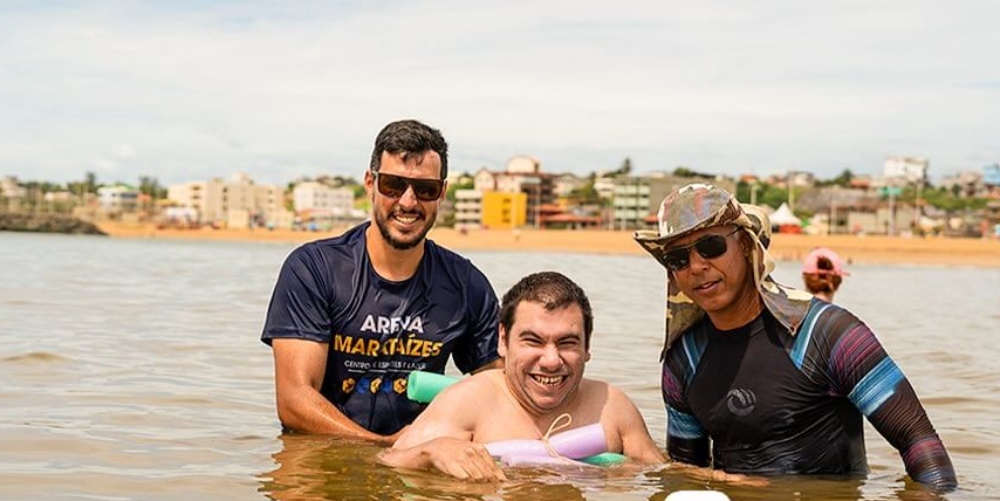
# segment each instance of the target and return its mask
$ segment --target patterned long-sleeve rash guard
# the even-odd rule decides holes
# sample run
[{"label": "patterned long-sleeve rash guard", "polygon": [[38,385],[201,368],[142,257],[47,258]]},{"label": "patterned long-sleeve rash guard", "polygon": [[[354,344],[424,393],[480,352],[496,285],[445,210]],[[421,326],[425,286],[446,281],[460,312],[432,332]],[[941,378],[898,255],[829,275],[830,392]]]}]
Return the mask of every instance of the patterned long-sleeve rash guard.
[{"label": "patterned long-sleeve rash guard", "polygon": [[662,390],[668,413],[667,448],[672,459],[701,466],[712,466],[730,472],[760,474],[862,474],[867,472],[862,415],[899,451],[909,477],[943,491],[954,488],[957,479],[947,453],[907,379],[886,352],[866,325],[849,312],[833,304],[813,300],[796,336],[791,336],[766,309],[752,324],[732,331],[717,331],[707,319],[698,323],[669,348],[663,364]]}]

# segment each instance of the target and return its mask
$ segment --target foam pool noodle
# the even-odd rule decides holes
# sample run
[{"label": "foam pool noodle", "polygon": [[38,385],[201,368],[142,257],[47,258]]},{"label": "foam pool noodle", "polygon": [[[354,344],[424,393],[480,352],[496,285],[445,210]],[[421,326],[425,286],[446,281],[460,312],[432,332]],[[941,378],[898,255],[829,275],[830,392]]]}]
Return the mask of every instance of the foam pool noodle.
[{"label": "foam pool noodle", "polygon": [[[625,460],[625,455],[605,451],[607,447],[603,429],[599,422],[564,432],[558,433],[549,437],[549,443],[554,451],[565,458],[576,459],[588,464],[604,466],[619,464]],[[549,450],[541,440],[523,439],[516,439],[493,442],[485,445],[490,454],[510,465],[503,456],[507,456],[517,464],[541,463],[553,459]],[[407,388],[407,395],[409,399],[422,403],[428,403],[443,389],[460,380],[457,377],[422,371],[412,371],[408,377]]]},{"label": "foam pool noodle", "polygon": [[508,454],[500,458],[501,463],[509,467],[536,466],[552,465],[555,466],[568,466],[585,467],[590,468],[595,466],[590,464],[576,460],[545,455],[544,456],[532,454],[527,455],[515,454]]},{"label": "foam pool noodle", "polygon": [[436,373],[421,371],[412,371],[408,377],[407,384],[407,397],[411,400],[421,403],[428,403],[441,391],[448,386],[458,381],[459,378]]}]

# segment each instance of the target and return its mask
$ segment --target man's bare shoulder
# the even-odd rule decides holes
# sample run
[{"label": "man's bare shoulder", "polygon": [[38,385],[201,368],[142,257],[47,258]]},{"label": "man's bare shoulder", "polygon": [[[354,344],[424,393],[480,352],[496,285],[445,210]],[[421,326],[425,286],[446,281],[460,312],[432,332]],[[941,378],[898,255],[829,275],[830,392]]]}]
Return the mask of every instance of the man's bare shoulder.
[{"label": "man's bare shoulder", "polygon": [[631,408],[635,405],[631,399],[624,391],[608,382],[601,380],[585,379],[581,382],[580,399],[587,410],[591,412],[595,412],[603,416],[608,415],[619,415],[623,410]]},{"label": "man's bare shoulder", "polygon": [[586,378],[582,378],[580,386],[580,392],[581,396],[589,400],[594,399],[600,399],[605,400],[610,397],[613,392],[622,393],[614,387],[608,382],[601,380]]}]

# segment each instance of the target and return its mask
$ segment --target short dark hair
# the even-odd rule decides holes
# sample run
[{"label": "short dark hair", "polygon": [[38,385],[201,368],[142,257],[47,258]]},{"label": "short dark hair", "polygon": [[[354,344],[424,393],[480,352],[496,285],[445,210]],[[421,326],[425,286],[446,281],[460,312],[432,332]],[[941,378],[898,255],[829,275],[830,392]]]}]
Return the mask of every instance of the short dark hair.
[{"label": "short dark hair", "polygon": [[376,139],[370,162],[370,170],[377,173],[381,165],[382,152],[386,152],[392,155],[402,154],[404,160],[408,160],[411,156],[418,156],[428,151],[437,152],[441,159],[440,179],[446,179],[448,172],[448,145],[440,131],[418,121],[414,120],[400,120],[388,124],[379,133]]},{"label": "short dark hair", "polygon": [[531,274],[523,278],[503,295],[500,317],[500,323],[508,334],[511,330],[517,306],[522,302],[529,301],[540,303],[549,311],[563,308],[573,304],[578,305],[582,313],[584,323],[585,347],[589,349],[589,344],[593,328],[593,314],[589,300],[583,290],[574,282],[563,274],[556,272],[548,271]]}]

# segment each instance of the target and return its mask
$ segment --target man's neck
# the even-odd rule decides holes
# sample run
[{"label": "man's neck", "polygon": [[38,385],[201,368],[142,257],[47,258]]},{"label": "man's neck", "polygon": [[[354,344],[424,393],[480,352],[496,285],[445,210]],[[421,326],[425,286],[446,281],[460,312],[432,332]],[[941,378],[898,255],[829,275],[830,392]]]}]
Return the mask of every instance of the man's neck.
[{"label": "man's neck", "polygon": [[755,289],[752,295],[736,302],[731,309],[724,312],[709,313],[709,317],[712,323],[717,329],[726,331],[736,329],[744,326],[752,322],[762,311],[764,307],[762,298]]},{"label": "man's neck", "polygon": [[375,272],[384,279],[392,281],[403,281],[409,279],[415,274],[424,254],[425,241],[423,240],[412,248],[404,250],[397,249],[390,245],[382,236],[375,224],[371,224],[366,231],[366,249]]}]

